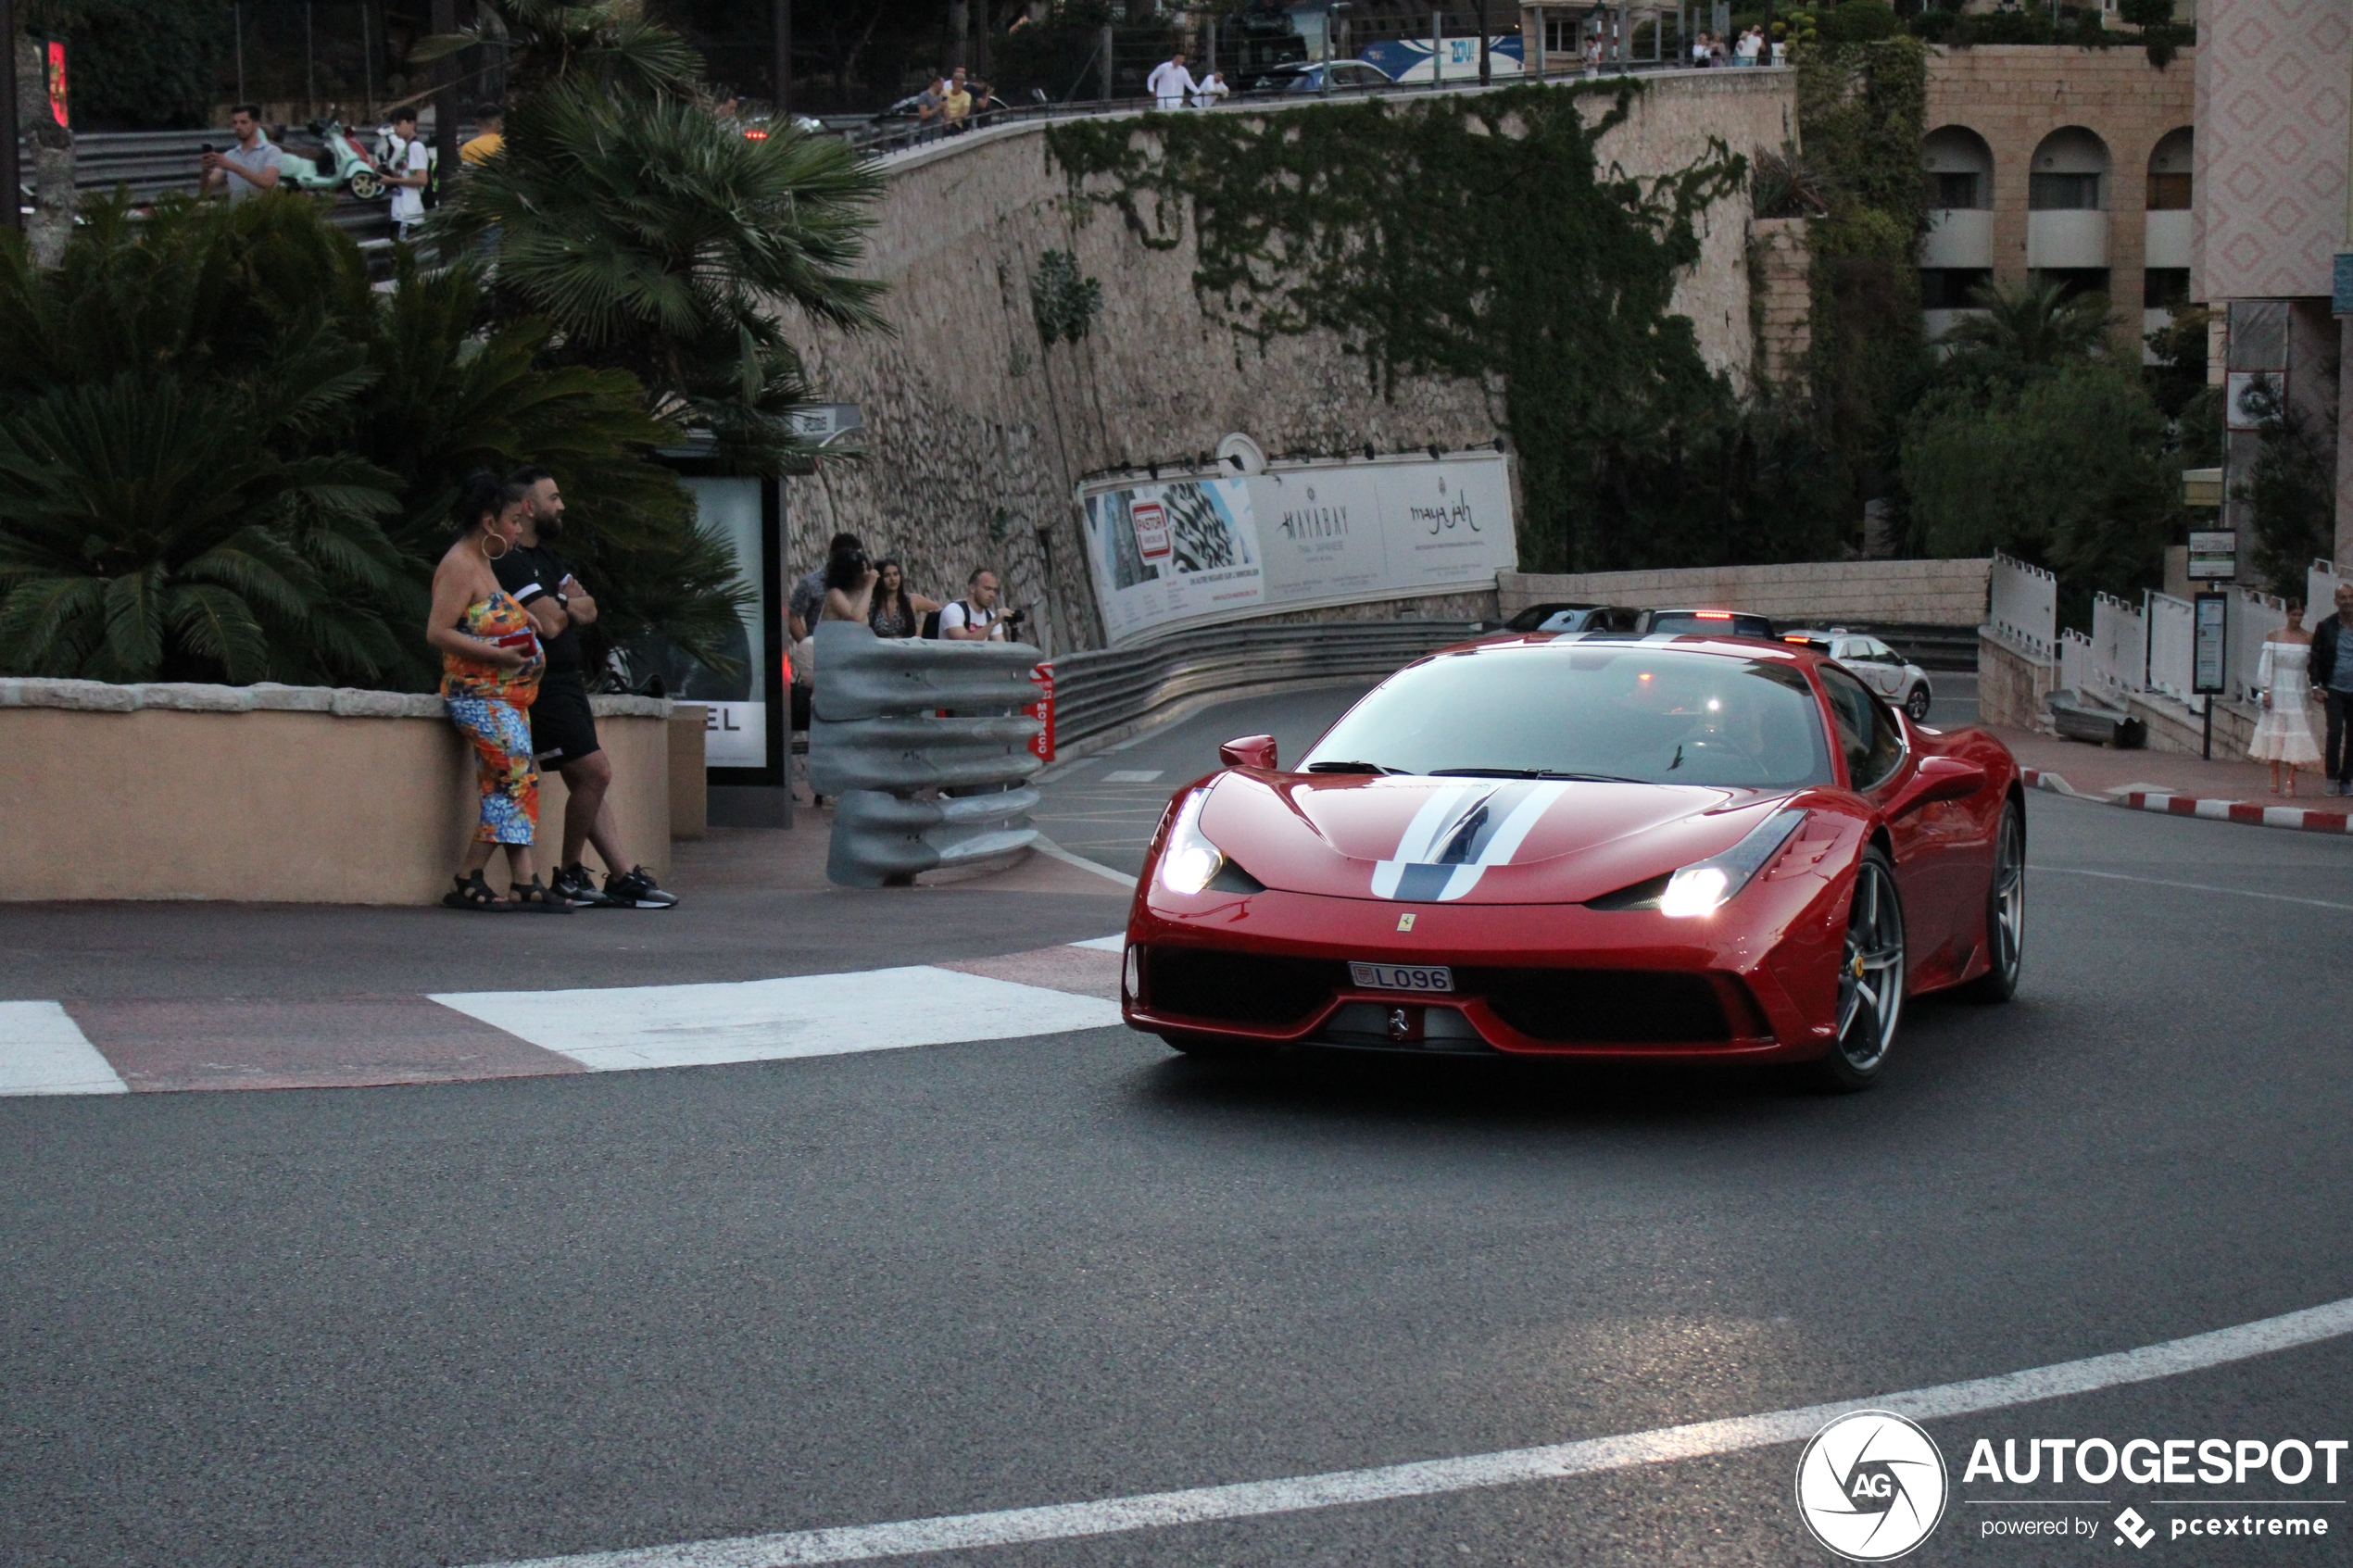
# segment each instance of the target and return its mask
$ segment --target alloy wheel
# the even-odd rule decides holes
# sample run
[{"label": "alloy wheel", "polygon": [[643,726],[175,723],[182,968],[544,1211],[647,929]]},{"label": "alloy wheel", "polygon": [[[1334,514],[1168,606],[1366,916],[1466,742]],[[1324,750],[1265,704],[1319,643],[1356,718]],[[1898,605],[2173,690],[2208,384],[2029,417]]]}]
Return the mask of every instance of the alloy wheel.
[{"label": "alloy wheel", "polygon": [[1874,853],[1859,863],[1842,956],[1839,982],[1837,1052],[1857,1075],[1875,1073],[1894,1042],[1903,1005],[1906,949],[1903,913],[1894,879],[1883,859]]},{"label": "alloy wheel", "polygon": [[2014,985],[2021,959],[2025,904],[2023,824],[2015,810],[2005,811],[1997,844],[1994,871],[1988,938],[1990,966],[2007,985]]}]

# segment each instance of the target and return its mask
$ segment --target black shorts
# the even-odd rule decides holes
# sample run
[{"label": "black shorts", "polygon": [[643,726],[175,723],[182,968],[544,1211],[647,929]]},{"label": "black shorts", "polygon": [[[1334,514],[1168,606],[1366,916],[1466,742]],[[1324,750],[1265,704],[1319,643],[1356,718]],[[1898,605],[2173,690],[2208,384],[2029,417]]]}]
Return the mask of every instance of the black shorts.
[{"label": "black shorts", "polygon": [[530,712],[534,755],[543,770],[557,769],[577,762],[600,749],[584,677],[570,671],[545,676]]}]

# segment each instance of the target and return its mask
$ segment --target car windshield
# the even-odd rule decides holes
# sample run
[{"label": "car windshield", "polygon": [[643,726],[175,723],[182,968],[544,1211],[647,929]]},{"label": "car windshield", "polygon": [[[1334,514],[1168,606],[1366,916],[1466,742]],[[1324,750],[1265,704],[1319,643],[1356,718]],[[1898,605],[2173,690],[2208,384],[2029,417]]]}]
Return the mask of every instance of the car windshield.
[{"label": "car windshield", "polygon": [[1305,771],[1589,777],[1726,787],[1782,788],[1833,782],[1820,708],[1805,676],[1790,664],[1650,646],[1586,643],[1568,646],[1498,647],[1442,656],[1400,672],[1360,701],[1319,742],[1303,762]]}]

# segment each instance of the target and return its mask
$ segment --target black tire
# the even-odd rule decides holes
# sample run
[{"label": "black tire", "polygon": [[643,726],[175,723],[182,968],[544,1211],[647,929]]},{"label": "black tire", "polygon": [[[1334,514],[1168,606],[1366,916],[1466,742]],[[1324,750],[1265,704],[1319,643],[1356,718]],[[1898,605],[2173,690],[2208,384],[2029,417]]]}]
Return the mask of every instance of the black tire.
[{"label": "black tire", "polygon": [[1207,1061],[1229,1061],[1246,1060],[1261,1055],[1265,1048],[1238,1042],[1202,1035],[1164,1033],[1160,1036],[1171,1048],[1196,1060]]},{"label": "black tire", "polygon": [[1838,978],[1838,1035],[1830,1051],[1814,1068],[1817,1085],[1830,1092],[1853,1093],[1869,1087],[1877,1078],[1894,1042],[1903,1007],[1906,949],[1905,921],[1892,864],[1883,851],[1875,846],[1867,849],[1856,869]]},{"label": "black tire", "polygon": [[1996,834],[1994,857],[1987,891],[1986,938],[1990,969],[1964,987],[1961,993],[1970,1000],[1991,1004],[2007,1002],[2015,995],[2021,971],[2025,909],[2025,846],[2023,810],[2017,799],[2007,801]]},{"label": "black tire", "polygon": [[1914,722],[1925,722],[1931,704],[1931,697],[1929,688],[1924,684],[1915,685],[1906,696],[1904,706],[1906,711]]}]

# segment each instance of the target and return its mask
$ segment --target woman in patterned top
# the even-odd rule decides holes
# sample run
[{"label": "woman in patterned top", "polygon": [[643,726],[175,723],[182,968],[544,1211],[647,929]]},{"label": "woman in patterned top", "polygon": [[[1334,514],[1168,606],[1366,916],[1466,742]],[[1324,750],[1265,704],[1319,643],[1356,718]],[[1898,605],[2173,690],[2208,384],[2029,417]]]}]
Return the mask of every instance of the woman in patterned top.
[{"label": "woman in patterned top", "polygon": [[[537,817],[538,778],[526,712],[535,696],[546,659],[528,614],[498,583],[490,564],[513,546],[529,493],[484,472],[468,479],[453,512],[461,531],[435,569],[427,640],[445,659],[441,694],[453,721],[473,747],[482,818],[444,905],[470,910],[570,912],[573,905],[545,888],[531,860]],[[507,848],[512,898],[499,899],[484,880],[483,870],[497,846]]]},{"label": "woman in patterned top", "polygon": [[876,579],[867,617],[869,625],[878,637],[911,638],[919,635],[924,617],[943,608],[939,603],[919,594],[912,594],[905,588],[903,569],[898,560],[887,558],[875,563]]}]

